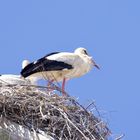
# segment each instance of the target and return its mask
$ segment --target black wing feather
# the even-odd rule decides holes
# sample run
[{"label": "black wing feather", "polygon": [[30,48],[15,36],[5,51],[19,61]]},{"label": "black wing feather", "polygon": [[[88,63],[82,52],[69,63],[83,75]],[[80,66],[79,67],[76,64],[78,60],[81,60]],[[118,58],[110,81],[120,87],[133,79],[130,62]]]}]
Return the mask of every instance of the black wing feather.
[{"label": "black wing feather", "polygon": [[57,71],[65,69],[71,69],[73,68],[72,65],[59,61],[53,60],[49,60],[44,57],[40,59],[35,63],[33,62],[28,65],[21,71],[21,75],[26,78],[27,77],[38,72],[49,71]]},{"label": "black wing feather", "polygon": [[47,57],[55,54],[61,53],[59,52],[54,52],[50,53],[43,57]]}]

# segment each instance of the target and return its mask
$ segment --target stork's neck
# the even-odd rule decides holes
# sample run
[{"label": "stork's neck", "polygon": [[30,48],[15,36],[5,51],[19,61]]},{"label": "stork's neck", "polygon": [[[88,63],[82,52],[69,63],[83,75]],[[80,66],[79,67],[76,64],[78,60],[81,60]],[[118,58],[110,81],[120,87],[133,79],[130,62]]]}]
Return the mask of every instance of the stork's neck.
[{"label": "stork's neck", "polygon": [[83,61],[85,66],[86,70],[87,71],[91,70],[92,66],[93,68],[92,57],[82,54],[83,55],[79,55]]}]

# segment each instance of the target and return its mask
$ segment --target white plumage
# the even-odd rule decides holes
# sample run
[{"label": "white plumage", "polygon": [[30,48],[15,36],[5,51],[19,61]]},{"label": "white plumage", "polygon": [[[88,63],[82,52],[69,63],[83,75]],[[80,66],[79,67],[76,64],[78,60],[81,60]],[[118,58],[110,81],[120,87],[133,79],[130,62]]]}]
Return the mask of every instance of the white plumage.
[{"label": "white plumage", "polygon": [[[5,85],[27,85],[34,84],[35,86],[37,79],[34,77],[32,77],[25,79],[22,78],[21,75],[7,74],[3,74],[1,75],[0,76],[0,83],[4,84]],[[30,62],[27,60],[23,60],[22,65],[22,69],[24,69]]]},{"label": "white plumage", "polygon": [[90,71],[93,67],[94,66],[98,68],[99,68],[96,64],[88,54],[85,48],[78,48],[73,52],[75,53],[63,52],[57,52],[51,53],[36,61],[29,64],[22,69],[21,74],[24,78],[29,77],[35,77],[39,79],[47,79],[53,81],[63,81],[63,87],[64,89],[65,80],[68,79],[69,79],[82,76],[83,75]]}]

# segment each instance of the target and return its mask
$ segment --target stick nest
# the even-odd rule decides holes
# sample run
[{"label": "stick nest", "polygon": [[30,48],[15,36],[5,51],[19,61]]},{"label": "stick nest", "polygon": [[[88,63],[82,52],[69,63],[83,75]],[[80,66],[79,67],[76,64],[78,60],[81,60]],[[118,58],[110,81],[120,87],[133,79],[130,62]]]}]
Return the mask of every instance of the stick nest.
[{"label": "stick nest", "polygon": [[74,98],[70,97],[58,96],[57,90],[50,90],[46,88],[37,87],[33,86],[17,85],[0,85],[0,116],[10,121],[18,124],[32,131],[40,132],[40,130],[44,132],[48,135],[52,137],[56,140],[107,140],[109,135],[109,131],[106,125],[101,119],[96,117],[89,111],[80,105]]}]

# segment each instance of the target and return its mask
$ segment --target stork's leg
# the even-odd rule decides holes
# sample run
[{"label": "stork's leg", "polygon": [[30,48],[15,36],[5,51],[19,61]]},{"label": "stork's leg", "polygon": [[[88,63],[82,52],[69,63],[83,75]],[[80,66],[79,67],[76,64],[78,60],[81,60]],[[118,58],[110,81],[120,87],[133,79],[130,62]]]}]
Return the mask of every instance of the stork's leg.
[{"label": "stork's leg", "polygon": [[51,84],[55,81],[53,80],[48,80],[48,82],[47,86],[48,90],[53,90],[51,88]]},{"label": "stork's leg", "polygon": [[55,81],[53,80],[48,80],[48,87]]},{"label": "stork's leg", "polygon": [[64,78],[62,84],[62,95],[66,96],[64,95],[66,95],[65,92],[65,88],[66,78]]}]

